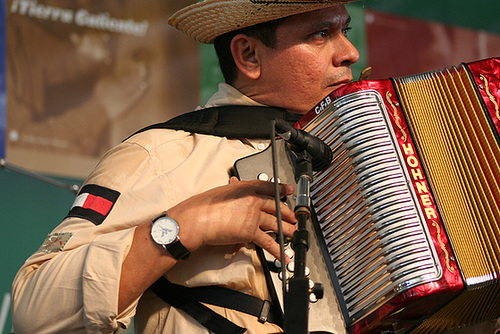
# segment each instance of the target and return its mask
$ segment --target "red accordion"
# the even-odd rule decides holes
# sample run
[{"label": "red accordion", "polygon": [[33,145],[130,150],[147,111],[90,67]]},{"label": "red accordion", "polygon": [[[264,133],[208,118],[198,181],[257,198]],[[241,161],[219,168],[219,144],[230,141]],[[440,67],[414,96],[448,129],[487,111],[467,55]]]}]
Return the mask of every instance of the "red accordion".
[{"label": "red accordion", "polygon": [[330,168],[315,175],[311,188],[311,196],[317,218],[314,227],[325,265],[349,331],[353,333],[378,333],[386,331],[398,333],[432,333],[474,324],[500,316],[500,112],[500,58],[492,58],[438,71],[400,78],[354,82],[336,91],[322,101],[301,120],[296,126],[320,138],[332,148],[334,158]]}]

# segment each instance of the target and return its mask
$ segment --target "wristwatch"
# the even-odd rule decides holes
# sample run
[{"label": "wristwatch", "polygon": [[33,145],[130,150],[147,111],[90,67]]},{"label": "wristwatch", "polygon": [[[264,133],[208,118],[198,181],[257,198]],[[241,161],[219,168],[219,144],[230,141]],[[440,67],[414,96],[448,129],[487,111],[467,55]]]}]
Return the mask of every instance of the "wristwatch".
[{"label": "wristwatch", "polygon": [[176,259],[180,259],[184,260],[189,257],[190,253],[182,244],[178,235],[179,233],[179,226],[175,220],[167,216],[167,214],[164,214],[153,220],[152,224],[151,233],[152,239],[159,245],[165,249]]}]

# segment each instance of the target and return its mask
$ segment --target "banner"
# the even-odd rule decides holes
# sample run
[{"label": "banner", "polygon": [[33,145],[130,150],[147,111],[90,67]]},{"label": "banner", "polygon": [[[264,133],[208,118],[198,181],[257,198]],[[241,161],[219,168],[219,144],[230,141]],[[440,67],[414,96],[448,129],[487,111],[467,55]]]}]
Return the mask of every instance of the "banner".
[{"label": "banner", "polygon": [[6,16],[5,9],[3,1],[0,5],[0,159],[5,158],[5,144],[6,122],[6,72],[5,65],[6,45],[5,40]]},{"label": "banner", "polygon": [[198,44],[166,24],[168,16],[191,1],[165,0],[142,1],[138,0],[104,1],[96,0],[9,0],[6,7],[7,21],[7,132],[6,155],[9,162],[32,171],[54,175],[85,178],[106,151],[143,126],[166,120],[178,114],[193,110],[199,103],[199,55]]},{"label": "banner", "polygon": [[[376,79],[381,78],[398,77],[431,71],[459,65],[463,62],[469,62],[491,57],[497,57],[500,53],[500,33],[493,31],[479,30],[449,25],[438,22],[421,20],[377,11],[365,10],[365,16],[368,52],[368,64],[373,67],[372,78]],[[489,21],[485,19],[485,23]]]}]

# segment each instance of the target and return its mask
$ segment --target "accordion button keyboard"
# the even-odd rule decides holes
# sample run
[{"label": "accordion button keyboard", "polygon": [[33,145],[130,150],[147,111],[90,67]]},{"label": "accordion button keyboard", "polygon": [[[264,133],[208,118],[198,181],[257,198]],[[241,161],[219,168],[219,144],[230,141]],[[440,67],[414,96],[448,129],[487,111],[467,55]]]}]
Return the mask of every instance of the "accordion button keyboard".
[{"label": "accordion button keyboard", "polygon": [[[286,276],[286,280],[288,280],[292,277],[295,270],[294,254],[295,254],[292,248],[288,245],[285,250],[285,254],[291,259],[291,262],[286,265],[285,276]],[[278,277],[280,281],[282,281],[281,262],[277,259],[273,259],[275,260],[271,263],[274,267],[274,271],[278,273]],[[305,277],[309,277],[310,275],[310,269],[306,265],[305,270]],[[314,286],[314,282],[310,281],[310,285]]]}]

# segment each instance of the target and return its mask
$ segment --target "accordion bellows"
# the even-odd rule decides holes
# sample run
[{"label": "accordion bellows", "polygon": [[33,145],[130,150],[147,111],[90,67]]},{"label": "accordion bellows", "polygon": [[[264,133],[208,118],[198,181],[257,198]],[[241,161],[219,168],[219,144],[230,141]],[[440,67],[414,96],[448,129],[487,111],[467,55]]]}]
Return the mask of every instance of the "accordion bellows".
[{"label": "accordion bellows", "polygon": [[352,333],[379,333],[384,330],[406,333],[436,333],[471,325],[500,316],[500,113],[500,58],[492,58],[438,71],[394,79],[354,82],[333,93],[321,102],[296,125],[320,138],[332,148],[334,158],[330,168],[315,175],[311,188],[311,196],[316,214],[315,229],[348,329]]}]

